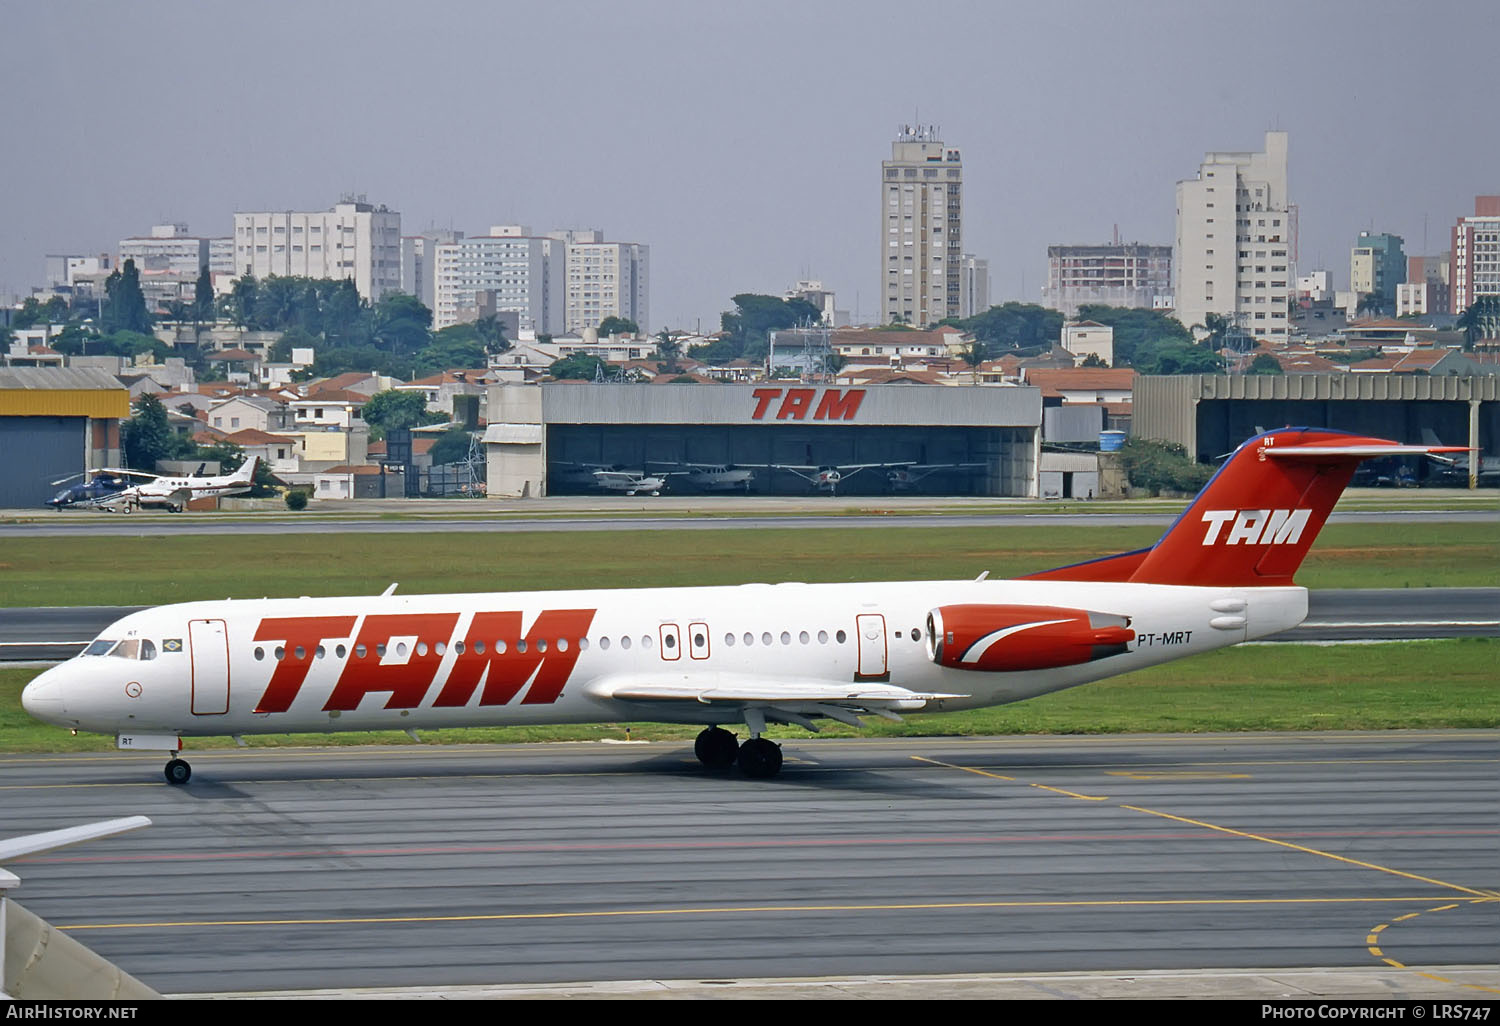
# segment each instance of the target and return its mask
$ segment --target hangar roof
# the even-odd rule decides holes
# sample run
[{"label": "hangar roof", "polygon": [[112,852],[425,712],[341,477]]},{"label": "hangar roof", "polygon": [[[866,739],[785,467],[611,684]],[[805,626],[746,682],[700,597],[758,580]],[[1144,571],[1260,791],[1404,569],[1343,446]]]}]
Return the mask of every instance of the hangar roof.
[{"label": "hangar roof", "polygon": [[112,375],[94,368],[10,367],[0,369],[0,416],[42,416],[85,417],[101,419],[130,417],[129,391]]}]

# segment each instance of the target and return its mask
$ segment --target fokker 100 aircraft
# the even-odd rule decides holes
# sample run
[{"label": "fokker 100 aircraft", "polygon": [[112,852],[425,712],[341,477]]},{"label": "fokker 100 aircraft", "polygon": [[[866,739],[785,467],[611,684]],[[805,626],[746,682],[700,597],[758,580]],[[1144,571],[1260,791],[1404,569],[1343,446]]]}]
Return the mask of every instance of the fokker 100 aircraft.
[{"label": "fokker 100 aircraft", "polygon": [[[23,689],[23,706],[35,717],[63,727],[115,735],[120,748],[170,752],[167,781],[182,785],[192,772],[179,754],[184,736],[646,720],[704,725],[695,754],[710,769],[738,765],[747,777],[769,777],[781,770],[781,748],[761,735],[773,722],[815,729],[821,719],[855,724],[868,714],[897,720],[902,712],[972,708],[1007,703],[1289,630],[1305,619],[1308,593],[1292,579],[1360,459],[1435,450],[1321,429],[1268,431],[1243,444],[1153,547],[1015,579],[808,585],[795,583],[665,589],[353,597],[192,602],[139,611],[112,624],[80,655],[41,674]],[[726,727],[743,724],[750,737],[741,743]]]}]

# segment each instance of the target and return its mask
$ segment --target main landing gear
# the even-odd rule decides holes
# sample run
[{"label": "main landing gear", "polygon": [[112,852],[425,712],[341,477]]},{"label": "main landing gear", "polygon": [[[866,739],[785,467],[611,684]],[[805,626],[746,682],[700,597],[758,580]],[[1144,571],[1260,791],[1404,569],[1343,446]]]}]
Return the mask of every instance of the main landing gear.
[{"label": "main landing gear", "polygon": [[740,744],[734,734],[717,726],[707,728],[699,734],[695,742],[695,754],[707,769],[719,771],[726,770],[737,761],[741,770],[748,778],[761,779],[773,777],[781,770],[783,759],[780,746],[757,735]]},{"label": "main landing gear", "polygon": [[174,757],[167,762],[164,771],[165,778],[168,783],[174,785],[184,785],[191,779],[191,768],[188,762],[176,757],[176,753],[172,753]]}]

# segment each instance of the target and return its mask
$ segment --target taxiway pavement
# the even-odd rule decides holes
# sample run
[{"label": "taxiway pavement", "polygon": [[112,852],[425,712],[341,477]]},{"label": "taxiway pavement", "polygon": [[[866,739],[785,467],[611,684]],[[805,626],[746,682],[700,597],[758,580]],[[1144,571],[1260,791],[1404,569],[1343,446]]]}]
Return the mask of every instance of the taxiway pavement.
[{"label": "taxiway pavement", "polygon": [[784,773],[771,782],[703,772],[685,743],[206,751],[194,754],[191,785],[168,787],[149,754],[6,756],[1,786],[8,832],[40,831],[129,813],[152,817],[149,829],[13,863],[26,906],[164,993],[278,992],[509,987],[559,995],[638,991],[652,981],[687,981],[710,989],[748,980],[904,980],[903,996],[977,995],[954,979],[1086,974],[1156,997],[1150,979],[1276,979],[1276,972],[1348,974],[1346,995],[1485,997],[1500,992],[1500,904],[1496,904],[1500,730],[1311,734],[787,741]]}]

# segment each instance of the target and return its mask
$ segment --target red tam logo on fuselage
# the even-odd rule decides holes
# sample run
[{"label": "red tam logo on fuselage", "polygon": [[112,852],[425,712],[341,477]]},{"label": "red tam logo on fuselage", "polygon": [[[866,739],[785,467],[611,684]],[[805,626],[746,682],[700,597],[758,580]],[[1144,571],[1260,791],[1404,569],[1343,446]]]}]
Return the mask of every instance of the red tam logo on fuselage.
[{"label": "red tam logo on fuselage", "polygon": [[[1229,545],[1281,544],[1290,545],[1299,541],[1312,513],[1310,508],[1293,509],[1207,510],[1200,519],[1208,526],[1202,545],[1207,546],[1217,544],[1222,533],[1226,533],[1222,544]],[[1227,533],[1220,530],[1229,524]]]},{"label": "red tam logo on fuselage", "polygon": [[764,420],[775,399],[782,400],[775,414],[776,420],[840,420],[849,421],[854,419],[865,395],[865,389],[849,389],[845,391],[835,388],[824,388],[815,408],[813,402],[818,396],[818,390],[813,388],[755,388],[752,393],[756,403],[751,419]]},{"label": "red tam logo on fuselage", "polygon": [[479,690],[479,706],[507,705],[526,687],[522,704],[556,703],[582,651],[578,642],[588,634],[596,609],[543,610],[523,634],[522,611],[475,612],[462,638],[452,637],[462,614],[457,612],[380,614],[365,615],[355,640],[356,615],[266,618],[258,626],[253,640],[279,642],[272,652],[277,661],[270,680],[254,711],[258,713],[285,712],[291,707],[315,662],[328,656],[327,642],[350,641],[347,659],[323,707],[324,711],[356,709],[367,693],[389,693],[384,709],[416,709],[436,684],[442,687],[433,703],[437,707],[463,707]]}]

